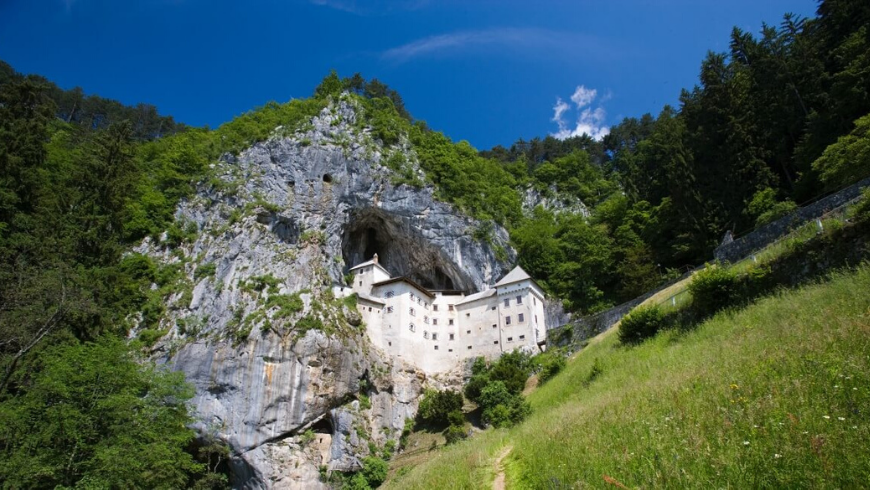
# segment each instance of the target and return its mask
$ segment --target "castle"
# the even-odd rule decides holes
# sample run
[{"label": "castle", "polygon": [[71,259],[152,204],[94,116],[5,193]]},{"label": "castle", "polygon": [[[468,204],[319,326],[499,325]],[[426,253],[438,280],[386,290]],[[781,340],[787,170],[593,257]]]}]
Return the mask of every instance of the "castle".
[{"label": "castle", "polygon": [[[468,296],[460,291],[443,291],[429,290],[407,277],[391,277],[390,273],[378,263],[378,257],[376,253],[371,260],[350,268],[353,278],[352,291],[358,295],[357,305],[372,343],[390,355],[401,358],[428,373],[444,372],[456,368],[462,360],[477,357],[495,358],[506,352],[518,349],[533,352],[542,348],[546,340],[545,303],[543,291],[522,268],[516,267],[492,287]],[[345,288],[340,288],[339,295],[349,294]]]}]

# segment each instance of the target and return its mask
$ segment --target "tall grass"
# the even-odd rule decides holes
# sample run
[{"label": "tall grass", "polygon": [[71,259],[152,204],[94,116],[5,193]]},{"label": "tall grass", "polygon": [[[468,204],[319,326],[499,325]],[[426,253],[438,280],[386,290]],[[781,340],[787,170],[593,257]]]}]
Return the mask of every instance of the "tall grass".
[{"label": "tall grass", "polygon": [[[631,488],[814,487],[860,488],[870,484],[870,271],[866,265],[853,273],[835,275],[830,281],[766,298],[742,310],[722,312],[690,332],[665,331],[638,347],[621,347],[612,329],[577,355],[565,370],[529,396],[534,414],[524,423],[508,431],[489,432],[439,452],[411,472],[387,484],[396,488],[479,488],[488,486],[493,476],[492,460],[504,445],[514,447],[506,463],[508,488],[546,488],[605,487],[605,476]],[[597,359],[601,372],[592,383],[585,383]]]}]

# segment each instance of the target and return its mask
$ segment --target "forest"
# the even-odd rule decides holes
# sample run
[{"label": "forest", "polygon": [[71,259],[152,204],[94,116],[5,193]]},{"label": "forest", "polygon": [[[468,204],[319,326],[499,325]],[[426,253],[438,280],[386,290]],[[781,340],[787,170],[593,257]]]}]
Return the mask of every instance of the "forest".
[{"label": "forest", "polygon": [[[399,94],[378,80],[328,75],[309,99],[267,104],[214,129],[189,127],[145,104],[131,107],[75,89],[65,91],[41,76],[20,74],[0,61],[0,469],[4,487],[173,487],[220,488],[226,485],[226,447],[196,440],[186,404],[193,391],[183,380],[146,362],[138,342],[124,342],[134,315],[152,323],[162,316],[162,296],[151,285],[167,284],[177,272],[123,253],[145,237],[164,233],[179,244],[198,232],[172,222],[177,201],[210,184],[209,164],[222,156],[268,138],[276,127],[292,128],[312,118],[342,91],[354,94],[365,111],[364,121],[386,148],[407,140],[426,179],[401,173],[408,162],[388,161],[403,185],[433,185],[440,197],[483,223],[474,237],[489,241],[494,223],[507,228],[521,265],[570,311],[591,313],[632,298],[708,259],[727,230],[738,236],[789,211],[870,175],[870,3],[858,0],[824,0],[813,19],[786,15],[778,26],[767,26],[757,35],[733,29],[727,53],[709,53],[701,63],[698,84],[681,92],[679,106],[621,121],[601,142],[585,136],[561,140],[549,136],[479,151],[465,141],[455,142],[409,114]],[[557,202],[585,204],[589,215],[557,209],[523,210],[523,197],[530,189]]]}]

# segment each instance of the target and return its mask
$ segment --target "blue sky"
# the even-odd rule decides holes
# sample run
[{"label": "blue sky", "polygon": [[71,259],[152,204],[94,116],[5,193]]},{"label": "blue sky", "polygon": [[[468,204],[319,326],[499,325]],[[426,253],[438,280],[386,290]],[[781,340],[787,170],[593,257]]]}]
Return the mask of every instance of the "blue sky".
[{"label": "blue sky", "polygon": [[695,85],[699,66],[707,50],[726,51],[732,26],[757,33],[763,22],[777,25],[786,11],[812,18],[817,4],[812,0],[561,0],[557,1],[313,0],[0,0],[0,57],[21,72],[42,74],[65,88],[81,86],[85,91],[129,103],[148,102],[186,124],[215,126],[270,100],[282,101],[310,95],[321,78],[333,67],[344,77],[360,71],[367,78],[379,78],[401,93],[411,114],[456,140],[465,139],[481,149],[548,134],[565,135],[585,131],[598,137],[624,117],[659,112],[663,104],[676,104],[681,89]]}]

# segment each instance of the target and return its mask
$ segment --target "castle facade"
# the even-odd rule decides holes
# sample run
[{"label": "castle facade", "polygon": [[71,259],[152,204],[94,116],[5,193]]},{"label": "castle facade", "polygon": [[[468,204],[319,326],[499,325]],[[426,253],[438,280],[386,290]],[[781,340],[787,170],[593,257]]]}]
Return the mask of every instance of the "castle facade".
[{"label": "castle facade", "polygon": [[[459,291],[430,291],[407,277],[391,277],[390,273],[379,264],[376,253],[372,259],[349,269],[353,276],[352,292],[357,293],[357,304],[371,342],[392,356],[401,358],[428,373],[444,372],[457,368],[464,359],[482,356],[489,359],[496,358],[505,352],[519,349],[536,353],[546,343],[545,302],[543,291],[522,268],[516,267],[492,287],[469,296]],[[349,294],[346,288],[340,288],[339,295]]]}]

